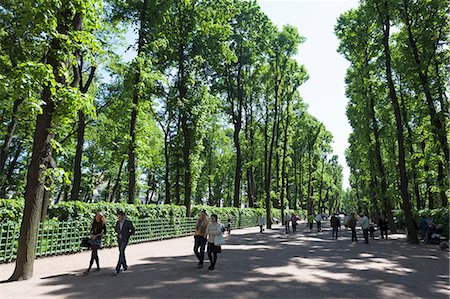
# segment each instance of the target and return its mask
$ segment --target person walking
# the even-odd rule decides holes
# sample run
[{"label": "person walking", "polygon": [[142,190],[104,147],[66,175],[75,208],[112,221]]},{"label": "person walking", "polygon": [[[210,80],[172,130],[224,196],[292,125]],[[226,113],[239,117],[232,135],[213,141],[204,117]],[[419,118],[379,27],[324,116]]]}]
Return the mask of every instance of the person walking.
[{"label": "person walking", "polygon": [[297,224],[298,217],[293,213],[292,214],[291,219],[290,219],[292,227],[293,233],[295,233],[296,232]]},{"label": "person walking", "polygon": [[322,231],[321,224],[322,219],[322,215],[319,213],[318,213],[315,219],[317,224],[317,231],[320,232]]},{"label": "person walking", "polygon": [[208,225],[207,227],[208,243],[207,251],[210,262],[209,270],[214,270],[217,260],[217,254],[221,252],[221,248],[219,242],[218,244],[218,239],[223,239],[221,225],[217,220],[217,216],[216,214],[212,214],[210,220],[211,220]]},{"label": "person walking", "polygon": [[91,251],[91,257],[88,269],[83,274],[88,275],[95,260],[97,266],[95,271],[100,271],[99,259],[98,255],[98,251],[101,247],[102,244],[101,241],[103,235],[106,234],[106,219],[103,214],[99,210],[94,217],[91,225],[90,234],[90,240],[89,240]]},{"label": "person walking", "polygon": [[341,225],[340,220],[337,214],[333,214],[333,215],[330,220],[330,224],[332,228],[332,238],[338,239],[338,231]]},{"label": "person walking", "polygon": [[290,231],[290,222],[291,218],[289,214],[286,212],[284,216],[283,222],[284,222],[285,228],[285,232],[287,235]]},{"label": "person walking", "polygon": [[369,244],[369,231],[370,225],[368,217],[363,213],[361,215],[362,218],[361,223],[361,227],[363,231],[364,241],[365,239],[365,244]]},{"label": "person walking", "polygon": [[264,218],[262,214],[259,214],[258,220],[258,224],[260,228],[260,233],[263,233],[264,229],[263,230],[264,222]]},{"label": "person walking", "polygon": [[355,214],[353,212],[350,216],[350,219],[348,220],[348,224],[351,230],[352,238],[352,242],[357,242],[356,227],[357,223],[357,219]]},{"label": "person walking", "polygon": [[381,237],[382,239],[386,238],[387,240],[388,236],[388,224],[387,220],[385,216],[383,216],[379,218],[378,222],[378,226],[380,231]]},{"label": "person walking", "polygon": [[135,229],[132,222],[126,218],[125,214],[122,210],[117,213],[118,220],[116,223],[115,229],[118,236],[119,258],[116,268],[113,274],[116,275],[120,273],[121,267],[123,268],[123,271],[126,271],[128,268],[126,261],[125,252],[126,247],[128,244],[130,236],[135,233]]},{"label": "person walking", "polygon": [[197,266],[198,268],[202,268],[203,267],[205,248],[207,240],[206,238],[207,236],[207,227],[209,223],[208,219],[207,218],[206,212],[204,210],[200,212],[200,215],[196,223],[195,229],[194,240],[195,241],[194,248],[194,252],[198,260],[199,261]]}]

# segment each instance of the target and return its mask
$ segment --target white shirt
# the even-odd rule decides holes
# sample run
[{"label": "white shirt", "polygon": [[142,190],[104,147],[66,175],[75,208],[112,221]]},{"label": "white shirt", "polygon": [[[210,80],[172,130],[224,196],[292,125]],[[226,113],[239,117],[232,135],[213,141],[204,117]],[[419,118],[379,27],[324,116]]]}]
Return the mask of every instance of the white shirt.
[{"label": "white shirt", "polygon": [[315,219],[317,222],[323,221],[322,220],[322,216],[319,214],[318,214]]},{"label": "white shirt", "polygon": [[369,229],[369,220],[367,216],[364,216],[362,219],[361,223],[361,227],[364,229]]},{"label": "white shirt", "polygon": [[264,225],[264,217],[261,215],[258,220],[259,224],[260,225]]}]

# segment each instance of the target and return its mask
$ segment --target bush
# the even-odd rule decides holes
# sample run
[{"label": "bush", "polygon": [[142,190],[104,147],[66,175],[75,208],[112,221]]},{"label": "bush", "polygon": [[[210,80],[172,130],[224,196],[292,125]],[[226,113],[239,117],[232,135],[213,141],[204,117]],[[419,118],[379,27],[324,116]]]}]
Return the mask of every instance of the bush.
[{"label": "bush", "polygon": [[21,221],[24,209],[24,200],[22,199],[0,199],[0,221],[6,221],[10,220],[11,221],[19,222]]}]

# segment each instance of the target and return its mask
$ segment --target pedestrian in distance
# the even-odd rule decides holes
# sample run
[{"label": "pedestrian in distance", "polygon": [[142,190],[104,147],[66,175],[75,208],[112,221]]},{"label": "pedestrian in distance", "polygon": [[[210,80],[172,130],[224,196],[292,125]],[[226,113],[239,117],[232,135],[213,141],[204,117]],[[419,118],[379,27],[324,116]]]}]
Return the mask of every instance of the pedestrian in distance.
[{"label": "pedestrian in distance", "polygon": [[357,223],[357,219],[355,213],[352,213],[348,221],[348,226],[350,227],[351,231],[352,238],[351,239],[352,242],[357,242],[356,227]]},{"label": "pedestrian in distance", "polygon": [[221,246],[223,243],[223,239],[221,225],[218,221],[217,216],[218,215],[212,214],[209,223],[207,227],[208,243],[207,251],[210,262],[209,270],[214,270],[217,260],[217,254],[221,252]]},{"label": "pedestrian in distance", "polygon": [[292,227],[292,230],[294,234],[296,231],[298,218],[293,212],[291,218],[292,219],[290,219]]},{"label": "pedestrian in distance", "polygon": [[310,231],[312,231],[313,227],[314,220],[315,218],[313,214],[309,214],[307,217],[307,220]]},{"label": "pedestrian in distance", "polygon": [[322,231],[321,223],[322,221],[322,216],[319,212],[319,215],[318,213],[315,219],[317,224],[317,231],[320,232]]},{"label": "pedestrian in distance", "polygon": [[194,242],[195,240],[194,247],[194,252],[198,260],[199,261],[197,266],[198,268],[202,268],[203,266],[205,250],[206,243],[207,241],[206,236],[207,238],[207,228],[209,223],[205,210],[201,211],[195,227]]},{"label": "pedestrian in distance", "polygon": [[264,229],[263,230],[264,222],[264,218],[262,214],[259,214],[258,220],[258,224],[260,228],[260,233],[263,233]]},{"label": "pedestrian in distance", "polygon": [[99,259],[98,254],[98,250],[101,248],[102,244],[101,240],[103,235],[106,234],[106,219],[103,214],[99,210],[94,217],[91,225],[90,234],[90,240],[89,240],[91,251],[91,257],[88,269],[83,274],[88,275],[91,269],[94,262],[95,261],[97,267],[96,267],[95,271],[100,271]]},{"label": "pedestrian in distance", "polygon": [[388,236],[388,223],[386,218],[388,218],[385,216],[381,216],[383,217],[379,217],[378,223],[378,227],[380,231],[380,234],[382,239],[386,238],[387,240]]},{"label": "pedestrian in distance", "polygon": [[229,235],[231,232],[231,230],[232,222],[230,217],[228,217],[227,221],[227,225],[226,227]]},{"label": "pedestrian in distance", "polygon": [[364,241],[365,239],[365,244],[369,244],[369,233],[370,225],[368,217],[363,213],[360,216],[362,217],[361,222],[361,227],[363,231]]},{"label": "pedestrian in distance", "polygon": [[115,228],[117,234],[117,238],[119,250],[119,259],[115,270],[112,274],[116,275],[120,273],[122,267],[123,271],[126,271],[128,268],[125,255],[125,250],[128,244],[130,236],[131,236],[135,233],[135,229],[132,222],[130,220],[126,219],[126,215],[122,210],[117,213],[118,222],[117,220]]},{"label": "pedestrian in distance", "polygon": [[340,220],[337,214],[333,214],[330,220],[330,224],[332,228],[332,238],[337,239],[338,239],[338,231],[341,225]]},{"label": "pedestrian in distance", "polygon": [[290,231],[290,226],[291,216],[286,212],[284,216],[283,222],[284,222],[285,228],[285,232],[287,235]]}]

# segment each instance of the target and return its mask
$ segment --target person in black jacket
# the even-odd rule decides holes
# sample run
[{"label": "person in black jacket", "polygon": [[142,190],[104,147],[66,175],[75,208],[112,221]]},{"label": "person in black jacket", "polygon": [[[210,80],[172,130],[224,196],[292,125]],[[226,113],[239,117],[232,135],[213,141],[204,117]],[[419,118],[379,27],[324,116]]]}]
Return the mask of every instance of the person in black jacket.
[{"label": "person in black jacket", "polygon": [[103,214],[99,210],[96,214],[91,225],[90,234],[91,239],[90,240],[90,247],[92,251],[91,256],[90,263],[88,269],[83,274],[88,275],[95,260],[97,267],[95,271],[100,271],[99,260],[98,255],[98,251],[101,247],[101,239],[104,234],[106,234],[106,219]]},{"label": "person in black jacket", "polygon": [[337,214],[334,214],[331,218],[330,222],[332,229],[332,238],[338,239],[338,229],[339,229],[341,225],[340,220]]},{"label": "person in black jacket", "polygon": [[130,220],[126,219],[125,215],[123,211],[119,211],[117,214],[118,220],[115,227],[116,232],[118,235],[119,259],[115,270],[113,274],[115,275],[119,274],[122,266],[125,272],[128,268],[126,261],[125,254],[125,250],[129,240],[130,236],[135,233],[135,228]]}]

